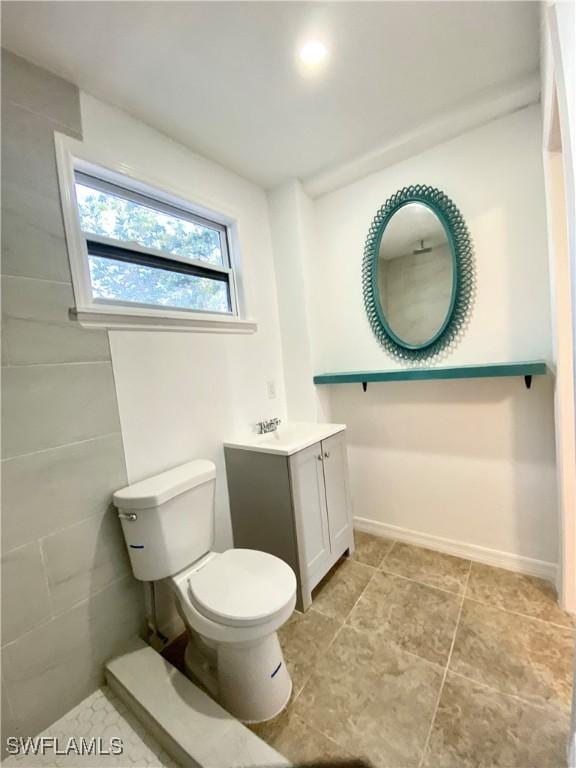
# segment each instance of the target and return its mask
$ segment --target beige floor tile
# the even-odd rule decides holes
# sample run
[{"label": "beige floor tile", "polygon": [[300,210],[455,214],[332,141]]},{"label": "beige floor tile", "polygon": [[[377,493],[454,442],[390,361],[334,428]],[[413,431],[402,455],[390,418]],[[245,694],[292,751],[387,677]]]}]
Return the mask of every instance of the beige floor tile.
[{"label": "beige floor tile", "polygon": [[464,590],[470,567],[470,561],[442,553],[400,542],[396,542],[382,565],[382,569],[435,587],[461,594]]},{"label": "beige floor tile", "polygon": [[446,665],[455,630],[461,601],[461,597],[388,573],[378,572],[370,583],[347,620],[347,624],[358,630],[368,632],[403,649],[442,666]]},{"label": "beige floor tile", "polygon": [[310,726],[338,743],[355,756],[366,756],[377,768],[410,768],[418,765],[430,726],[442,678],[442,670],[385,642],[382,637],[344,627],[325,655],[321,657],[313,675],[294,704],[294,714]]},{"label": "beige floor tile", "polygon": [[473,562],[466,596],[486,604],[565,626],[573,626],[573,619],[559,607],[554,586],[545,580]]},{"label": "beige floor tile", "polygon": [[569,727],[569,715],[553,706],[537,707],[477,685],[449,673],[443,689],[424,764],[428,768],[562,768],[566,762],[566,744]]},{"label": "beige floor tile", "polygon": [[351,559],[357,562],[374,567],[378,568],[392,547],[393,541],[388,539],[359,531],[354,531],[355,550],[351,557]]},{"label": "beige floor tile", "polygon": [[289,702],[284,710],[277,716],[267,721],[260,723],[245,724],[249,729],[263,740],[271,746],[287,727],[290,721],[293,717],[293,709],[296,696],[293,691]]},{"label": "beige floor tile", "polygon": [[504,693],[514,694],[537,704],[549,702],[569,709],[572,684],[572,666],[574,651],[574,633],[570,628],[565,628],[491,608],[470,600],[465,600],[450,663],[451,670]]},{"label": "beige floor tile", "polygon": [[[326,761],[332,763],[346,759],[352,759],[352,755],[346,749],[309,726],[301,719],[289,711],[281,719],[273,729],[264,730],[259,736],[271,746],[293,763],[309,763],[321,761]],[[258,734],[257,727],[252,729]]]},{"label": "beige floor tile", "polygon": [[570,699],[574,632],[566,615],[556,606],[553,589],[545,582],[473,563],[460,625],[455,629],[463,589],[470,571],[469,561],[357,533],[356,556],[341,561],[315,591],[312,609],[305,614],[295,613],[279,633],[294,685],[293,698],[283,713],[269,722],[250,727],[261,738],[295,763],[323,762],[335,766],[339,760],[367,760],[376,768],[417,768],[430,726],[442,680],[442,672],[455,630],[456,641],[423,768],[563,768]]},{"label": "beige floor tile", "polygon": [[314,591],[313,596],[312,609],[336,619],[344,620],[351,610],[372,577],[376,573],[375,569],[348,559],[344,559],[339,562],[317,587]]},{"label": "beige floor tile", "polygon": [[304,614],[295,611],[290,619],[279,631],[279,637],[288,669],[292,677],[294,694],[298,693],[310,675],[320,655],[324,653],[340,626],[341,622],[315,611],[309,611]]}]

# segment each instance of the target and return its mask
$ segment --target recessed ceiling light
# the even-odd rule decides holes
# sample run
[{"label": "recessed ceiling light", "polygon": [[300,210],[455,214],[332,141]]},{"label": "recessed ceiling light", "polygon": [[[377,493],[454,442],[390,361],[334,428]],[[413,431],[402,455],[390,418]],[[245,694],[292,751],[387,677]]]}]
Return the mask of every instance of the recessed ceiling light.
[{"label": "recessed ceiling light", "polygon": [[322,42],[318,40],[311,40],[303,44],[299,51],[299,56],[301,63],[310,68],[317,67],[324,62],[328,54],[327,46]]}]

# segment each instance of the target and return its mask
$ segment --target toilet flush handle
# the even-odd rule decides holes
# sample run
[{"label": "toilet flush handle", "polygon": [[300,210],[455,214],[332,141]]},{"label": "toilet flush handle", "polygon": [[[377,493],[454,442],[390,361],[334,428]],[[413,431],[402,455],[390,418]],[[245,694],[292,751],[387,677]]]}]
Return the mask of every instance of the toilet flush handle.
[{"label": "toilet flush handle", "polygon": [[119,512],[118,514],[118,518],[130,521],[136,521],[138,518],[137,514],[133,512],[127,513],[129,512]]}]

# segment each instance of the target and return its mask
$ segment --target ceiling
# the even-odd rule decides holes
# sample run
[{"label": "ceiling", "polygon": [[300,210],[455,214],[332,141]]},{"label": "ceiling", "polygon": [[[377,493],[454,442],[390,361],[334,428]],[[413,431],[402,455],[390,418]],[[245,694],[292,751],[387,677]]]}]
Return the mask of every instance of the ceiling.
[{"label": "ceiling", "polygon": [[[345,162],[450,111],[472,103],[492,91],[536,72],[538,65],[538,2],[489,2],[471,2],[2,2],[2,40],[4,46],[77,84],[83,90],[122,109],[196,151],[267,187],[291,177],[307,178]],[[325,69],[316,76],[303,77],[296,63],[297,46],[309,38],[321,38],[330,50]]]}]

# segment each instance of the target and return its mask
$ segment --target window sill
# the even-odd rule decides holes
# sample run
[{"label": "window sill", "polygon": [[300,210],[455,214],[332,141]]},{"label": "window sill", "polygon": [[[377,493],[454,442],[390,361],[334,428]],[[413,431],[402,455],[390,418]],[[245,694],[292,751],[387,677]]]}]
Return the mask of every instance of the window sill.
[{"label": "window sill", "polygon": [[160,311],[110,307],[91,307],[87,308],[70,308],[70,317],[76,320],[83,328],[92,329],[100,329],[105,328],[114,330],[169,331],[204,333],[248,334],[256,332],[258,327],[256,321],[240,319],[236,317],[222,317],[174,311]]}]

